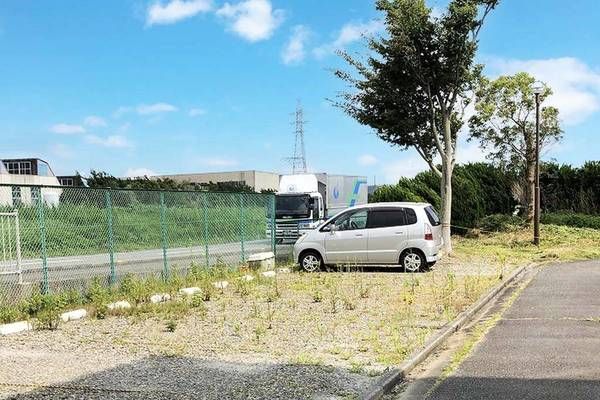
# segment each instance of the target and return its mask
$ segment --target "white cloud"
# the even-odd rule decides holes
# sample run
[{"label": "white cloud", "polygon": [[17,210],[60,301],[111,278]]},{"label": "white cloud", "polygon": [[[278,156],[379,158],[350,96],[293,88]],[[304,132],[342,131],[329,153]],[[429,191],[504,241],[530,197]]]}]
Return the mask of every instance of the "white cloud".
[{"label": "white cloud", "polygon": [[[462,141],[458,143],[456,151],[456,157],[457,163],[464,164],[468,163],[485,162],[487,157],[488,153],[485,149],[481,148],[477,142],[473,142],[467,143]],[[442,161],[437,160],[438,163]]]},{"label": "white cloud", "polygon": [[177,22],[194,16],[200,13],[204,13],[210,11],[212,8],[212,0],[172,0],[164,4],[161,2],[155,2],[148,7],[146,17],[146,24],[149,26],[157,24],[172,24]]},{"label": "white cloud", "polygon": [[125,176],[130,178],[143,177],[150,177],[155,176],[158,174],[157,173],[150,169],[141,167],[143,168],[130,168],[126,170]]},{"label": "white cloud", "polygon": [[306,41],[309,39],[310,34],[310,30],[306,27],[302,25],[298,25],[293,28],[292,34],[281,55],[283,63],[287,65],[297,64],[303,61],[306,55],[305,46]]},{"label": "white cloud", "polygon": [[112,148],[130,148],[134,146],[126,137],[119,135],[112,135],[105,138],[100,137],[95,135],[87,135],[86,139],[88,143],[105,147]]},{"label": "white cloud", "polygon": [[574,125],[582,122],[600,109],[600,73],[578,59],[570,57],[530,60],[500,59],[493,59],[487,64],[491,72],[496,75],[506,75],[524,71],[529,73],[537,79],[548,84],[554,92],[553,96],[547,99],[545,104],[557,107],[560,112],[560,118],[567,124]]},{"label": "white cloud", "polygon": [[97,116],[91,115],[93,116],[87,116],[84,120],[84,125],[91,127],[103,127],[107,126],[107,125],[106,121],[102,118]]},{"label": "white cloud", "polygon": [[113,113],[113,117],[115,118],[119,118],[128,113],[132,112],[133,111],[133,107],[121,106]]},{"label": "white cloud", "polygon": [[364,36],[369,36],[383,31],[385,27],[384,22],[375,19],[365,23],[348,23],[344,25],[338,33],[336,37],[332,42],[321,45],[313,50],[313,54],[318,58],[322,58],[338,50],[340,50],[353,43],[359,40]]},{"label": "white cloud", "polygon": [[208,157],[200,160],[202,164],[207,166],[214,167],[229,167],[237,165],[238,163],[237,161],[229,158],[221,157]]},{"label": "white cloud", "polygon": [[52,126],[50,129],[51,132],[59,134],[68,135],[78,134],[85,133],[85,129],[83,126],[79,125],[60,123]]},{"label": "white cloud", "polygon": [[154,103],[156,104],[146,105],[145,104],[139,105],[136,109],[137,113],[141,115],[147,115],[158,114],[168,112],[173,112],[178,110],[178,108],[170,104],[166,103]]},{"label": "white cloud", "polygon": [[201,116],[206,114],[206,110],[201,108],[191,108],[188,113],[189,116],[192,117]]},{"label": "white cloud", "polygon": [[274,10],[270,0],[244,0],[233,5],[227,2],[217,11],[217,15],[225,19],[229,22],[229,29],[241,37],[251,42],[255,42],[267,39],[271,37],[273,33],[280,25],[283,21],[283,11],[278,9]]},{"label": "white cloud", "polygon": [[374,156],[370,154],[364,154],[359,157],[358,158],[358,163],[363,166],[369,166],[374,165],[378,163],[378,159]]}]

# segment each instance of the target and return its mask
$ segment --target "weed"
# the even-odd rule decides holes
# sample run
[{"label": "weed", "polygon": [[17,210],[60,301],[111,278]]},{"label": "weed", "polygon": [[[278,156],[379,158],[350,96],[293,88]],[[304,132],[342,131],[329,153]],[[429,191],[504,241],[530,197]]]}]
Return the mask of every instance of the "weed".
[{"label": "weed", "polygon": [[361,364],[363,363],[355,362],[351,362],[351,365],[349,369],[349,372],[355,374],[363,374],[364,372],[364,366]]},{"label": "weed", "polygon": [[11,323],[17,321],[22,318],[24,317],[23,313],[14,307],[7,306],[1,305],[0,308],[0,323]]},{"label": "weed", "polygon": [[315,288],[312,293],[312,299],[314,303],[318,303],[322,302],[323,298],[323,295],[319,288]]},{"label": "weed", "polygon": [[177,322],[173,320],[168,320],[165,327],[167,332],[175,332],[175,331],[177,327]]},{"label": "weed", "polygon": [[273,307],[271,303],[268,303],[267,306],[268,306],[267,313],[267,318],[268,324],[267,329],[272,329],[273,325],[273,320],[276,311],[274,305]]},{"label": "weed", "polygon": [[266,331],[265,327],[261,324],[263,323],[259,323],[253,330],[255,342],[258,344],[261,342],[261,338],[265,335]]},{"label": "weed", "polygon": [[342,296],[342,302],[345,310],[354,310],[356,307],[356,302],[348,296],[344,296],[343,298]]}]

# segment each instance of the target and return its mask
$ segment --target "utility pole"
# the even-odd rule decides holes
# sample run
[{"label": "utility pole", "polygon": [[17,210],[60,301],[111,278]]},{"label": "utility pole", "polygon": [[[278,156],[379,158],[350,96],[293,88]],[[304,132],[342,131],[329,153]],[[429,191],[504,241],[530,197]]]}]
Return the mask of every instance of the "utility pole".
[{"label": "utility pole", "polygon": [[295,133],[294,151],[293,156],[286,159],[292,166],[292,174],[301,173],[307,173],[307,167],[305,151],[304,132],[304,125],[306,122],[304,119],[304,113],[300,101],[298,101],[295,113],[293,113],[294,117],[293,125],[295,126],[294,135]]}]

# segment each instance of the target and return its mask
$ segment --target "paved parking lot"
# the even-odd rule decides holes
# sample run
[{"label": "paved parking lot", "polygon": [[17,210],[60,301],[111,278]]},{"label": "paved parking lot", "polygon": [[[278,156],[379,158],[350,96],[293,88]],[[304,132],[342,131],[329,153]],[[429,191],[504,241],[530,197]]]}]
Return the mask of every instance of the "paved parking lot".
[{"label": "paved parking lot", "polygon": [[458,369],[455,374],[444,381],[430,396],[430,400],[494,399],[600,399],[600,261],[591,261],[554,265],[543,268],[494,328],[489,332],[473,353]]}]

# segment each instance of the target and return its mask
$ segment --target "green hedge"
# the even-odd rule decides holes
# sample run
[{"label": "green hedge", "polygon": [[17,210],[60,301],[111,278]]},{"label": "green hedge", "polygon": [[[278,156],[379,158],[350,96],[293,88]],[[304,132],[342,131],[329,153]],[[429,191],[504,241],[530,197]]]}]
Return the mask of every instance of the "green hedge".
[{"label": "green hedge", "polygon": [[577,213],[558,212],[556,213],[550,213],[542,214],[541,221],[542,223],[547,224],[561,225],[573,227],[586,228],[600,229],[600,215],[592,215]]},{"label": "green hedge", "polygon": [[[453,179],[453,225],[464,227],[473,227],[486,215],[502,213],[510,214],[514,208],[515,204],[511,194],[511,180],[503,173],[501,169],[485,163],[474,163],[456,166]],[[377,188],[370,198],[370,202],[413,201],[430,203],[439,210],[441,205],[440,192],[440,178],[431,172],[422,172],[412,179],[403,178],[395,185],[385,185]],[[462,228],[456,232],[465,232]]]}]

